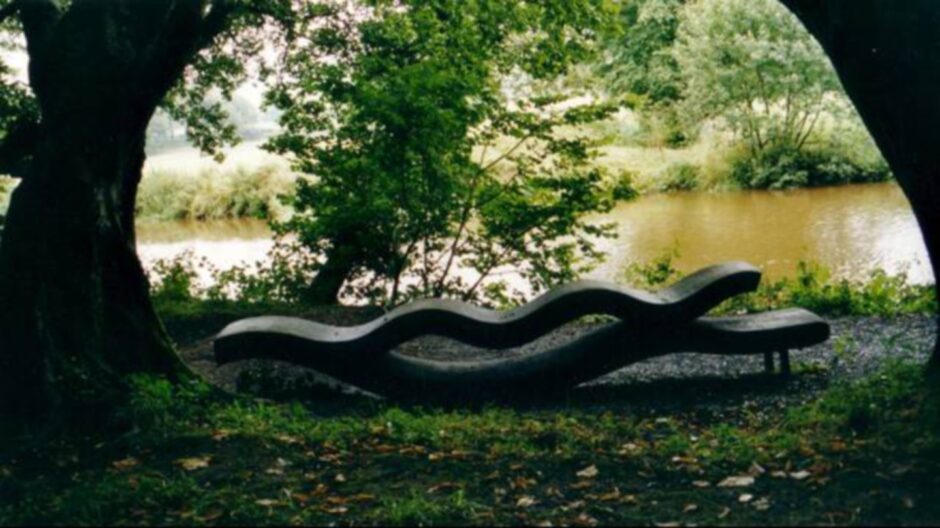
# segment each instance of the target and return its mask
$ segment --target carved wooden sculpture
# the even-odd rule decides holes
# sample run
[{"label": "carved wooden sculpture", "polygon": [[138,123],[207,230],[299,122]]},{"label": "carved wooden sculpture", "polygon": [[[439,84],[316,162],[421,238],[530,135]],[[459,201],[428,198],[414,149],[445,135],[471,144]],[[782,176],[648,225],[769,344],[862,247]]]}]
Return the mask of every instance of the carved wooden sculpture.
[{"label": "carved wooden sculpture", "polygon": [[[519,391],[531,393],[568,388],[647,358],[677,352],[699,352],[721,354],[766,354],[765,358],[775,351],[781,351],[781,366],[788,370],[787,350],[813,345],[829,338],[829,325],[813,313],[798,308],[752,315],[717,318],[699,317],[729,297],[754,290],[760,281],[760,271],[746,263],[728,263],[703,269],[654,294],[595,281],[583,281],[562,286],[515,310],[500,312],[450,300],[423,300],[405,305],[374,321],[356,327],[337,327],[293,317],[259,317],[238,321],[225,328],[215,340],[215,353],[218,363],[254,358],[276,359],[303,365],[365,389],[390,396],[431,395],[438,397],[481,395]],[[594,313],[614,316],[620,321],[596,328],[564,345],[545,350],[508,354],[497,359],[435,360],[411,357],[394,350],[396,346],[421,335],[440,335],[481,347],[500,349],[516,347],[536,339],[566,323]]]}]

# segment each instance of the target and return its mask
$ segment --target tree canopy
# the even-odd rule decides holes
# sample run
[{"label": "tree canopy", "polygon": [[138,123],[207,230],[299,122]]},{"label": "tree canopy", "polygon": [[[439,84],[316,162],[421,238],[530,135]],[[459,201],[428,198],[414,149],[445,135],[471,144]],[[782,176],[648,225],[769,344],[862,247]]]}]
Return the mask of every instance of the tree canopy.
[{"label": "tree canopy", "polygon": [[[393,303],[416,296],[458,295],[475,299],[485,292],[494,300],[506,299],[506,284],[484,282],[494,269],[509,266],[522,270],[535,291],[572,278],[599,257],[589,236],[606,232],[581,220],[582,214],[610,207],[603,194],[600,174],[588,166],[589,146],[582,137],[560,137],[558,129],[605,116],[614,106],[581,105],[560,109],[559,104],[572,95],[545,88],[533,94],[508,94],[503,83],[508,76],[524,76],[534,83],[550,81],[590,53],[594,32],[607,16],[601,3],[589,1],[529,4],[512,1],[468,2],[373,2],[357,22],[327,23],[314,30],[308,44],[288,51],[286,76],[268,96],[282,112],[283,132],[269,142],[268,149],[290,155],[299,169],[313,177],[301,180],[293,206],[300,213],[280,229],[298,233],[306,248],[325,260],[311,292],[319,302],[334,302],[341,285],[364,277],[358,296],[388,298]],[[475,271],[478,277],[466,278],[454,273],[457,264]]]}]

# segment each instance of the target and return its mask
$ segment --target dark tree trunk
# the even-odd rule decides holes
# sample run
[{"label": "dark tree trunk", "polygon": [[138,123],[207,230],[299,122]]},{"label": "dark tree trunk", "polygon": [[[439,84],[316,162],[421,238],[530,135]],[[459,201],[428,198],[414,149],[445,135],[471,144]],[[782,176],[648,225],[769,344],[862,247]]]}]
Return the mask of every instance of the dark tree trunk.
[{"label": "dark tree trunk", "polygon": [[305,293],[305,302],[314,305],[330,305],[337,304],[339,295],[343,285],[349,277],[353,269],[353,260],[346,255],[341,248],[347,248],[346,244],[336,245],[338,249],[328,253],[326,259],[322,265]]},{"label": "dark tree trunk", "polygon": [[[940,120],[940,99],[937,94],[940,83],[940,7],[936,0],[910,0],[887,2],[880,0],[781,0],[801,19],[827,52],[846,90],[896,176],[897,180],[910,202],[921,229],[936,280],[940,278],[940,153],[938,127]],[[940,368],[940,341],[935,346],[931,363],[931,369]]]},{"label": "dark tree trunk", "polygon": [[184,369],[150,301],[148,283],[136,254],[134,219],[135,200],[144,160],[146,127],[158,104],[180,76],[193,55],[224,27],[219,9],[206,14],[201,1],[71,2],[65,10],[49,0],[24,0],[18,4],[30,58],[30,82],[42,112],[32,158],[21,185],[14,191],[0,247],[0,413],[8,419],[1,425],[15,429],[25,425],[54,421],[70,408],[107,410],[124,393],[128,373],[149,373],[174,376]]},{"label": "dark tree trunk", "polygon": [[12,199],[0,253],[0,316],[4,353],[0,356],[3,400],[10,408],[5,410],[26,418],[43,415],[61,405],[85,405],[112,401],[124,374],[138,372],[173,374],[180,370],[176,354],[150,302],[146,278],[136,255],[133,215],[135,194],[143,162],[144,123],[118,136],[108,125],[112,120],[99,115],[103,127],[76,128],[50,123],[44,127],[34,165]]}]

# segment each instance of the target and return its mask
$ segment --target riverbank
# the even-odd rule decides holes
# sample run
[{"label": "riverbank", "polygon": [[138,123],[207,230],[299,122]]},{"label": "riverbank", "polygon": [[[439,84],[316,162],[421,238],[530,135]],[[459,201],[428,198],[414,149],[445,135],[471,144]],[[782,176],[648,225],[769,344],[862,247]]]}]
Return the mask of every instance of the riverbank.
[{"label": "riverbank", "polygon": [[[92,434],[19,449],[0,458],[0,523],[159,524],[213,525],[220,524],[477,524],[574,525],[931,524],[940,520],[940,396],[925,387],[918,360],[928,351],[933,318],[916,316],[898,319],[858,318],[834,321],[836,333],[828,352],[796,354],[797,370],[791,381],[768,377],[743,364],[716,378],[710,370],[660,373],[653,379],[621,379],[576,391],[567,399],[538,403],[445,409],[318,394],[298,404],[218,400],[198,384],[174,387],[162,381],[139,378],[125,415],[135,427],[117,438]],[[862,368],[823,367],[855,349],[845,364]],[[895,363],[900,354],[912,363]],[[707,365],[703,357],[690,364]]]}]

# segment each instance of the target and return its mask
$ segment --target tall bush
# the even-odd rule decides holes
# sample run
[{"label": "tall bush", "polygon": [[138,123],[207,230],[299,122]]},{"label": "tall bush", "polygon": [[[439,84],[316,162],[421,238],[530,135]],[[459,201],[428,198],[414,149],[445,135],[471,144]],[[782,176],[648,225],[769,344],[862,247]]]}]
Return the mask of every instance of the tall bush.
[{"label": "tall bush", "polygon": [[[523,292],[509,292],[493,273],[510,266],[522,272],[535,292],[573,278],[600,259],[591,238],[610,234],[610,230],[585,222],[584,215],[611,207],[600,171],[589,166],[593,151],[584,137],[559,137],[558,127],[584,124],[608,116],[614,107],[588,104],[570,107],[559,104],[572,94],[550,82],[589,54],[597,26],[605,21],[604,1],[587,0],[522,3],[514,1],[464,2],[416,1],[373,1],[368,10],[319,28],[307,46],[289,60],[291,68],[269,101],[283,111],[283,133],[269,142],[268,149],[292,156],[298,169],[314,176],[298,182],[293,218],[277,227],[280,233],[291,232],[321,262],[307,298],[312,303],[332,303],[343,293],[393,304],[415,296],[454,296],[500,302]],[[509,95],[501,84],[509,77],[526,79],[532,89]]]}]

